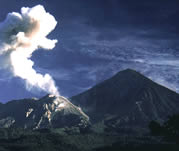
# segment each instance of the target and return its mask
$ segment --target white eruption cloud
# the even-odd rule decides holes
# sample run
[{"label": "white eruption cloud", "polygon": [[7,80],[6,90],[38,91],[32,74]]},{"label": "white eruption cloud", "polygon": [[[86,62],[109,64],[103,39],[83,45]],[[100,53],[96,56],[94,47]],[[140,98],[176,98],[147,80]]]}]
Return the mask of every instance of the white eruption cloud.
[{"label": "white eruption cloud", "polygon": [[18,77],[26,81],[26,89],[30,90],[34,88],[47,92],[54,95],[59,95],[58,90],[52,77],[48,74],[43,75],[37,72],[33,67],[34,63],[31,59],[32,53],[40,48],[47,49],[45,50],[50,50],[54,48],[58,40],[52,40],[47,38],[47,35],[52,31],[53,31],[56,26],[57,22],[53,16],[45,11],[44,6],[38,5],[32,8],[25,7],[21,8],[21,13],[13,12],[8,14],[4,22],[0,22],[0,67],[7,69],[12,72],[13,76]]}]

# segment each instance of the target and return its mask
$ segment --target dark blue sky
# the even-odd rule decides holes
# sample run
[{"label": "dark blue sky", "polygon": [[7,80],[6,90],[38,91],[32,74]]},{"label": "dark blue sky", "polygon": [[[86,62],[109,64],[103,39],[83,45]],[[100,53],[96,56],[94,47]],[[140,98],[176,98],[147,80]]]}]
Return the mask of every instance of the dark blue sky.
[{"label": "dark blue sky", "polygon": [[[55,80],[59,88],[61,94],[68,97],[77,94],[110,77],[117,72],[127,68],[132,68],[144,74],[155,81],[178,92],[179,92],[179,81],[178,79],[179,71],[179,1],[177,0],[103,0],[12,0],[1,0],[0,7],[0,21],[4,20],[8,12],[16,11],[19,12],[21,7],[26,6],[31,7],[41,3],[55,18],[58,22],[57,28],[48,36],[60,40],[53,51],[44,51],[40,50],[34,53],[32,58],[35,63],[34,68],[41,73],[50,73]],[[0,70],[0,101],[3,102],[14,99],[29,97],[40,97],[46,94],[44,93],[26,91],[22,80],[10,77],[5,71]]]}]

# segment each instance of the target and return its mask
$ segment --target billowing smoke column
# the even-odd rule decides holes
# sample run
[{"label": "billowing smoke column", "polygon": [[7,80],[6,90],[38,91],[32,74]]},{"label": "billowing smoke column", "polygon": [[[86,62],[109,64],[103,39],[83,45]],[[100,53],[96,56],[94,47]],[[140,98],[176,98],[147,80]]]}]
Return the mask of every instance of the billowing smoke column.
[{"label": "billowing smoke column", "polygon": [[40,48],[50,50],[54,48],[58,40],[51,40],[46,37],[55,28],[57,23],[54,17],[50,14],[46,12],[43,6],[39,5],[32,8],[25,7],[21,8],[21,13],[12,12],[8,14],[6,20],[0,23],[0,66],[12,72],[14,76],[22,78],[26,83],[26,89],[31,90],[34,88],[41,90],[54,95],[59,95],[58,90],[52,77],[48,74],[43,75],[36,72],[33,68],[34,63],[31,59],[32,53]]}]

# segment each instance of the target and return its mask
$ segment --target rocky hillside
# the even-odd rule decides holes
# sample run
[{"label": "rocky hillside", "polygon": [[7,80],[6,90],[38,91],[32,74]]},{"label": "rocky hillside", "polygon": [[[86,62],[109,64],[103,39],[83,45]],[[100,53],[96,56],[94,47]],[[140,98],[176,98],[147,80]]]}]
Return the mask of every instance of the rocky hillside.
[{"label": "rocky hillside", "polygon": [[56,128],[77,126],[81,128],[85,128],[89,123],[89,119],[87,115],[81,111],[81,109],[77,107],[68,101],[66,98],[62,97],[56,97],[52,95],[48,95],[40,99],[28,99],[11,101],[5,104],[1,104],[0,117],[0,127],[6,128],[13,127],[29,128],[33,129],[46,128]]},{"label": "rocky hillside", "polygon": [[131,69],[127,69],[118,73],[111,78],[95,86],[89,90],[85,92],[71,98],[71,102],[78,106],[80,106],[83,110],[89,116],[93,123],[101,121],[107,125],[113,127],[120,127],[124,125],[131,127],[132,126],[146,127],[151,120],[154,120],[159,122],[163,122],[168,116],[179,112],[179,94],[176,93],[156,83],[139,73]]}]

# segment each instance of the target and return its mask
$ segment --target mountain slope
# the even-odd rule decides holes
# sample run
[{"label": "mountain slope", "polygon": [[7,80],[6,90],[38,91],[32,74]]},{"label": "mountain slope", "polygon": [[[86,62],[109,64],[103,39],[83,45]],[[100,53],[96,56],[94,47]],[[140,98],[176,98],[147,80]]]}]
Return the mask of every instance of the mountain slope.
[{"label": "mountain slope", "polygon": [[60,96],[61,97],[57,97],[50,95],[48,95],[44,97],[38,100],[39,99],[28,99],[11,101],[7,103],[2,105],[0,112],[0,127],[15,127],[30,128],[34,129],[45,128],[56,128],[76,126],[83,128],[84,128],[89,125],[89,120],[87,115],[83,113],[80,109],[71,103],[65,98]]},{"label": "mountain slope", "polygon": [[85,92],[71,98],[71,102],[81,107],[86,114],[90,117],[93,123],[103,120],[106,123],[120,126],[124,125],[133,126],[131,125],[138,126],[146,126],[150,120],[155,120],[161,122],[169,115],[179,112],[179,94],[176,93],[158,84],[147,78],[141,74],[131,69],[127,69],[118,73],[111,78],[95,86],[89,90]]}]

